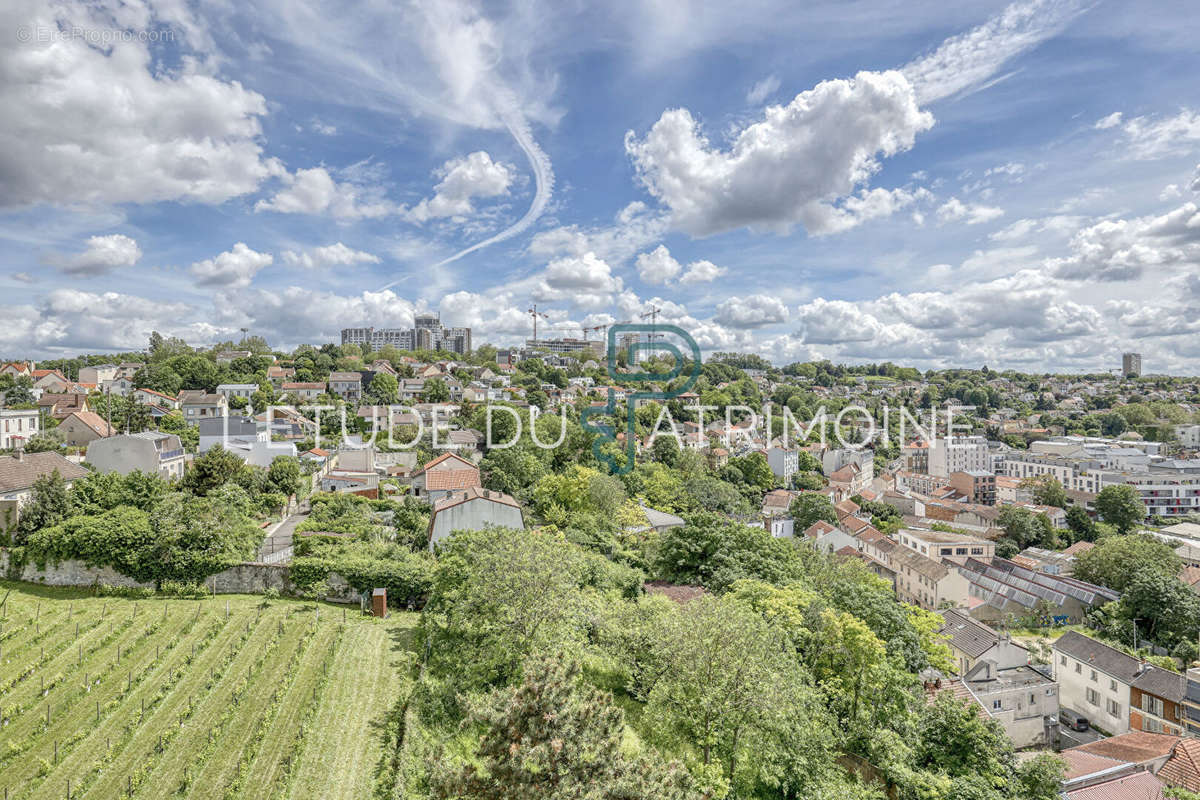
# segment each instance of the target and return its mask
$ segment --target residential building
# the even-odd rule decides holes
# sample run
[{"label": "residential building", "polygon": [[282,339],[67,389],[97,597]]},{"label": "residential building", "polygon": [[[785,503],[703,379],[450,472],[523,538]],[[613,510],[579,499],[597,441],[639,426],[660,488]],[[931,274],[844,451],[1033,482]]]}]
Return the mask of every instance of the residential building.
[{"label": "residential building", "polygon": [[354,494],[378,500],[379,478],[376,472],[369,472],[339,469],[335,469],[323,474],[320,479],[321,491]]},{"label": "residential building", "polygon": [[32,377],[32,371],[34,367],[33,362],[9,362],[0,367],[0,375],[9,375],[14,378],[25,377]]},{"label": "residential building", "polygon": [[39,412],[33,408],[24,410],[0,410],[0,450],[17,449],[22,449],[29,439],[40,431]]},{"label": "residential building", "polygon": [[948,606],[954,607],[966,604],[968,595],[968,583],[955,564],[933,559],[907,547],[897,547],[891,552],[889,566],[895,573],[895,591],[900,601],[933,610]]},{"label": "residential building", "polygon": [[1029,661],[1029,651],[1013,641],[1007,633],[1000,633],[972,618],[964,610],[948,609],[940,612],[945,622],[939,633],[947,638],[946,643],[955,658],[958,675],[966,675],[973,667],[985,660],[994,663],[1000,670],[1027,665]]},{"label": "residential building", "polygon": [[32,371],[33,388],[52,393],[64,393],[70,389],[73,383],[58,370],[36,369]]},{"label": "residential building", "polygon": [[428,528],[430,548],[459,531],[479,530],[489,527],[524,528],[523,514],[518,502],[509,495],[479,488],[471,488],[448,495],[434,505]]},{"label": "residential building", "polygon": [[112,380],[117,377],[118,367],[116,364],[105,364],[101,365],[80,367],[77,378],[79,382],[98,385]]},{"label": "residential building", "polygon": [[411,476],[412,496],[424,499],[433,505],[450,494],[468,489],[481,487],[480,473],[475,464],[454,453],[445,453],[430,461]]},{"label": "residential building", "polygon": [[995,555],[995,543],[989,540],[958,533],[911,528],[904,528],[897,531],[894,537],[895,541],[916,552],[936,560],[948,560],[957,564],[963,564],[971,558],[989,562]]},{"label": "residential building", "polygon": [[774,475],[782,480],[785,486],[789,486],[793,475],[798,471],[798,449],[776,445],[768,448],[765,452],[768,463]]},{"label": "residential building", "polygon": [[954,472],[968,472],[973,471],[988,472],[991,468],[992,461],[986,437],[980,436],[957,436],[952,438],[939,439],[930,443],[928,457],[928,470],[931,475],[947,478]]},{"label": "residential building", "polygon": [[301,401],[308,402],[317,400],[318,397],[326,392],[326,383],[322,382],[285,382],[281,384],[281,392],[286,395],[294,395]]},{"label": "residential building", "polygon": [[184,448],[177,435],[154,431],[146,431],[140,433],[114,436],[96,440],[89,445],[87,452],[87,461],[101,473],[114,472],[125,475],[135,471],[158,475],[167,480],[179,479],[183,476],[186,456]]},{"label": "residential building", "polygon": [[414,316],[414,327],[409,329],[377,329],[373,327],[345,328],[341,331],[341,344],[368,344],[375,350],[389,344],[403,350],[442,350],[462,354],[471,352],[471,329],[466,327],[446,328],[442,326],[439,315],[427,313]]},{"label": "residential building", "polygon": [[116,431],[104,418],[91,411],[78,411],[69,415],[55,428],[63,437],[65,444],[71,447],[77,447],[84,446],[97,439],[113,435]]},{"label": "residential building", "polygon": [[1132,375],[1136,377],[1140,377],[1142,373],[1142,357],[1140,353],[1127,352],[1122,354],[1122,375],[1127,376]]},{"label": "residential building", "polygon": [[178,398],[164,393],[149,389],[143,388],[133,389],[131,396],[135,402],[161,406],[170,410],[178,410],[180,406]]},{"label": "residential building", "polygon": [[997,503],[997,492],[996,477],[992,472],[984,470],[972,470],[970,471],[957,471],[950,474],[949,479],[949,485],[966,498],[966,502],[991,506]]},{"label": "residential building", "polygon": [[294,381],[296,370],[292,367],[285,367],[277,365],[273,365],[268,368],[267,375],[269,381],[278,389],[284,382]]},{"label": "residential building", "polygon": [[963,684],[990,716],[1002,726],[1016,748],[1022,748],[1047,745],[1053,743],[1057,729],[1057,720],[1059,712],[1059,690],[1054,680],[1033,667],[1024,664],[1004,667],[985,657],[977,663],[961,679]]},{"label": "residential building", "polygon": [[225,396],[214,393],[208,393],[201,390],[186,390],[181,392],[179,398],[180,406],[187,424],[194,427],[199,425],[201,421],[214,418],[220,418],[228,416],[228,402]]},{"label": "residential building", "polygon": [[259,388],[257,384],[249,383],[244,384],[221,384],[216,387],[216,393],[224,396],[228,400],[235,398],[242,398],[248,403],[251,397]]},{"label": "residential building", "polygon": [[526,339],[525,347],[530,350],[543,351],[559,354],[582,354],[586,357],[603,358],[606,352],[606,343],[602,340],[592,340],[569,338],[561,338],[557,339]]},{"label": "residential building", "polygon": [[344,400],[359,400],[362,396],[362,377],[359,372],[332,372],[329,377],[329,393],[340,397]]},{"label": "residential building", "polygon": [[33,487],[37,479],[57,471],[68,486],[89,474],[88,470],[69,461],[57,452],[30,453],[18,452],[12,456],[0,456],[0,530],[10,530],[19,519],[20,509],[31,499]]},{"label": "residential building", "polygon": [[1175,436],[1179,443],[1183,446],[1190,449],[1195,449],[1200,448],[1200,425],[1194,424],[1176,425],[1174,429]]},{"label": "residential building", "polygon": [[52,418],[60,421],[76,411],[85,411],[89,410],[88,394],[73,392],[64,394],[44,393],[37,399],[38,410],[48,413]]},{"label": "residential building", "polygon": [[1052,644],[1055,676],[1059,683],[1062,704],[1087,716],[1093,726],[1107,733],[1118,734],[1134,731],[1179,735],[1184,732],[1183,702],[1186,691],[1186,680],[1184,676],[1146,663],[1117,649],[1070,630]]},{"label": "residential building", "polygon": [[211,418],[200,421],[198,452],[203,453],[215,446],[221,446],[252,466],[268,467],[275,458],[281,456],[296,456],[297,452],[294,442],[272,442],[266,424],[241,416],[220,418]]}]

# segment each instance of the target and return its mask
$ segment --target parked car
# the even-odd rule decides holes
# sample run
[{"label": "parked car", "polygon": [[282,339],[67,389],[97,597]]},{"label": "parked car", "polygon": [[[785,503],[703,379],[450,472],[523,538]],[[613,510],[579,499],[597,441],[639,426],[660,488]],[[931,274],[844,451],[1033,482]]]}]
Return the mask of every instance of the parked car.
[{"label": "parked car", "polygon": [[1059,714],[1059,719],[1061,724],[1075,731],[1085,731],[1089,730],[1089,720],[1084,716],[1065,707],[1060,709]]}]

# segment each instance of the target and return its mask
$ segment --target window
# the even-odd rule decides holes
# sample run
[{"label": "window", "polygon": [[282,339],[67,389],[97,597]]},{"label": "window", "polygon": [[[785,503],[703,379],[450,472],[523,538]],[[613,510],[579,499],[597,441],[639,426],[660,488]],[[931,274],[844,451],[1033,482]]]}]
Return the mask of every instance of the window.
[{"label": "window", "polygon": [[1066,666],[1067,662],[1067,657],[1064,655],[1060,657],[1060,665],[1065,666]]},{"label": "window", "polygon": [[966,555],[968,551],[967,548],[963,547],[961,548],[957,548],[956,551],[956,555]]},{"label": "window", "polygon": [[1075,673],[1080,674],[1082,670],[1081,667],[1082,667],[1081,663],[1076,662],[1075,667]]},{"label": "window", "polygon": [[940,549],[940,554],[944,556],[948,556],[953,554],[953,548],[949,547],[944,547]]},{"label": "window", "polygon": [[1115,679],[1111,679],[1113,680],[1110,680],[1110,690],[1113,691],[1117,691],[1117,682]]},{"label": "window", "polygon": [[1002,701],[998,699],[993,701],[993,710],[1001,710],[1002,706]]},{"label": "window", "polygon": [[1141,706],[1144,711],[1159,717],[1164,717],[1163,701],[1159,698],[1143,693]]},{"label": "window", "polygon": [[1164,728],[1161,722],[1152,718],[1143,718],[1143,731],[1153,733],[1164,733]]},{"label": "window", "polygon": [[1086,691],[1086,698],[1088,703],[1095,706],[1099,706],[1099,695],[1094,689],[1088,688]]},{"label": "window", "polygon": [[980,547],[971,547],[971,555],[984,555],[984,548]]},{"label": "window", "polygon": [[1091,669],[1090,674],[1090,680],[1094,682],[1098,681],[1098,675],[1096,671]]},{"label": "window", "polygon": [[1029,698],[1029,705],[1032,706],[1036,704],[1036,693],[1030,693]]},{"label": "window", "polygon": [[1108,714],[1114,717],[1120,717],[1120,712],[1121,708],[1120,704],[1113,700],[1109,699],[1106,704]]}]

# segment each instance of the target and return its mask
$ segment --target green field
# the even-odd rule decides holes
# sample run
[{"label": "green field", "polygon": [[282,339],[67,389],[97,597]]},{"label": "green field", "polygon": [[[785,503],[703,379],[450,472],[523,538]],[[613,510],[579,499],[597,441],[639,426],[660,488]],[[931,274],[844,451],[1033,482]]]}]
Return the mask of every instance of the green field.
[{"label": "green field", "polygon": [[0,798],[57,800],[70,798],[126,798],[370,798],[377,787],[390,787],[395,735],[388,732],[387,718],[408,690],[411,663],[410,646],[416,614],[393,613],[386,621],[360,616],[358,609],[230,594],[199,600],[156,598],[138,600],[96,597],[82,590],[56,589],[0,581],[0,600],[11,589],[0,625]]}]

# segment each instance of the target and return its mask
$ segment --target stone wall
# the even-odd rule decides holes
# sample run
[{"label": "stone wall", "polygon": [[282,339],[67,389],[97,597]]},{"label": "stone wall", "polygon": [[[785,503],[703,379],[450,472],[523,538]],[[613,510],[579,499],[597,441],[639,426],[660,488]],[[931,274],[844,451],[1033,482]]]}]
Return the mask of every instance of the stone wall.
[{"label": "stone wall", "polygon": [[[32,562],[9,574],[9,552],[0,547],[0,575],[9,579],[52,586],[90,587],[99,584],[119,587],[155,589],[154,584],[138,582],[108,567],[93,567],[76,560],[67,560],[57,564],[47,563],[42,570]],[[243,563],[207,578],[205,586],[216,593],[259,594],[273,588],[285,595],[295,594],[286,565]],[[340,575],[332,572],[327,581],[329,591],[325,599],[331,602],[352,604],[360,602],[360,594]]]}]

